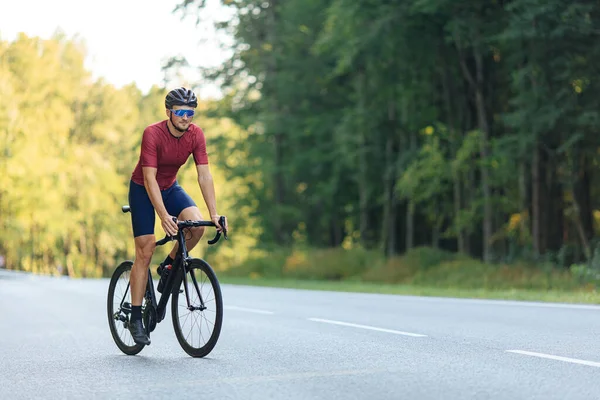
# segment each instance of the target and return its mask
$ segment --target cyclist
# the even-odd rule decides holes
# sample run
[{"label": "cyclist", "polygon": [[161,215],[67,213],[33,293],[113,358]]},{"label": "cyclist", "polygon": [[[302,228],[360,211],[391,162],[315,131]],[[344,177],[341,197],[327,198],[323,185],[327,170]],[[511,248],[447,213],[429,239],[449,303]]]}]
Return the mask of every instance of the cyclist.
[{"label": "cyclist", "polygon": [[[166,234],[176,236],[178,228],[172,217],[181,220],[201,220],[202,216],[196,204],[177,182],[177,171],[193,155],[197,171],[199,185],[211,219],[216,225],[218,232],[223,230],[219,223],[213,179],[209,168],[204,131],[192,122],[197,104],[197,98],[193,91],[182,87],[171,90],[165,97],[166,119],[146,127],[142,136],[140,156],[129,183],[129,201],[135,246],[135,257],[130,278],[132,301],[132,309],[129,328],[135,343],[150,345],[150,338],[146,333],[142,322],[141,307],[148,278],[147,273],[155,248],[154,226],[156,213]],[[192,250],[204,234],[204,227],[189,228],[193,236],[186,238],[187,250]],[[174,247],[158,268],[159,273],[170,267],[179,244],[175,243]]]}]

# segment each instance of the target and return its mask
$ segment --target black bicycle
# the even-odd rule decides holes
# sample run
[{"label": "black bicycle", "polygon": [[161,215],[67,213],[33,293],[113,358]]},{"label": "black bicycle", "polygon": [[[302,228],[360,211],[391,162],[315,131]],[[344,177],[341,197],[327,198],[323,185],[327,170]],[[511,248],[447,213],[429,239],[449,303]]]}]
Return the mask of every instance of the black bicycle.
[{"label": "black bicycle", "polygon": [[[168,301],[172,294],[171,308],[172,320],[175,333],[180,345],[186,353],[193,357],[203,357],[209,354],[215,346],[220,334],[223,316],[222,295],[217,277],[211,266],[204,259],[190,257],[187,250],[184,232],[186,228],[205,226],[217,226],[211,221],[176,221],[179,228],[176,237],[168,235],[156,242],[157,247],[173,240],[178,240],[177,254],[164,283],[161,298],[157,301],[151,271],[148,271],[148,280],[142,306],[143,323],[148,336],[165,317]],[[111,333],[118,348],[127,355],[134,355],[139,353],[146,345],[135,343],[128,328],[131,311],[130,274],[133,262],[128,260],[121,263],[113,273],[109,286],[107,304],[108,319]],[[220,238],[222,233],[217,231],[216,236],[207,242],[213,246]],[[130,212],[130,206],[122,206],[123,213]],[[225,217],[221,217],[219,224],[225,228]],[[199,325],[200,333],[193,333],[193,327]],[[223,235],[227,240],[227,231],[223,228]],[[190,322],[190,329],[184,324]],[[210,323],[210,317],[215,320]],[[206,285],[208,290],[204,291]]]}]

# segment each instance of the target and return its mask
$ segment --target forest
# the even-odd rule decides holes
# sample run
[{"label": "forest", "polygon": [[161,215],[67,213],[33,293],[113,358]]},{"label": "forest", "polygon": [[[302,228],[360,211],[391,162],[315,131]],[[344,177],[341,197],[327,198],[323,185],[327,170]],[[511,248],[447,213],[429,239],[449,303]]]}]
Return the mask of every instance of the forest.
[{"label": "forest", "polygon": [[[598,100],[593,96],[597,73],[598,3],[589,1],[534,0],[488,1],[413,0],[401,2],[363,0],[305,1],[223,1],[236,9],[237,19],[219,25],[235,38],[231,60],[217,69],[206,71],[206,76],[219,80],[228,96],[215,112],[232,119],[251,135],[233,148],[249,151],[252,162],[229,167],[230,174],[249,177],[258,171],[264,179],[252,186],[252,198],[259,198],[256,216],[263,219],[265,239],[283,245],[293,243],[295,234],[303,236],[312,247],[337,247],[348,241],[366,248],[377,248],[390,257],[422,244],[465,253],[489,262],[518,257],[549,258],[564,265],[591,257],[595,248],[596,210]],[[201,16],[204,1],[184,1],[180,6],[188,13]]]},{"label": "forest", "polygon": [[[252,265],[280,262],[272,268],[287,269],[307,259],[337,271],[327,277],[352,276],[342,264],[361,260],[360,272],[368,269],[371,255],[385,263],[417,250],[476,260],[489,269],[499,264],[526,263],[537,268],[549,265],[560,273],[598,270],[598,208],[600,99],[594,95],[599,75],[600,4],[592,1],[541,0],[408,0],[401,2],[382,0],[222,0],[222,4],[235,10],[235,18],[219,22],[218,28],[231,36],[230,58],[217,68],[203,70],[204,79],[220,83],[224,98],[203,100],[196,122],[206,133],[220,212],[227,215],[232,227],[231,239],[212,248],[204,245],[198,250],[224,271],[230,268],[261,275]],[[108,276],[119,259],[133,256],[129,217],[119,211],[127,199],[127,183],[137,160],[143,127],[165,117],[162,102],[170,82],[159,83],[147,94],[132,85],[119,89],[101,80],[93,82],[83,65],[86,50],[73,39],[58,34],[47,40],[21,35],[15,42],[0,42],[0,249],[9,268],[86,277]],[[182,168],[180,181],[200,205],[204,206],[191,163]],[[183,0],[176,11],[203,21],[204,0]],[[176,68],[177,60],[164,68]],[[330,250],[335,257],[323,257]]]}]

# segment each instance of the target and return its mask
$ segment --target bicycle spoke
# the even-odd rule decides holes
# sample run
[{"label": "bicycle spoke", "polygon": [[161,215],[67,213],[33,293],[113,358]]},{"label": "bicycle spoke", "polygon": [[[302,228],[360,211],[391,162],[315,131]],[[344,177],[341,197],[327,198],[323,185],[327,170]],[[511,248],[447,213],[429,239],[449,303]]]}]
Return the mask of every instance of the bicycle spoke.
[{"label": "bicycle spoke", "polygon": [[139,353],[144,346],[135,343],[131,334],[127,327],[130,315],[131,295],[129,281],[132,262],[127,261],[120,264],[114,272],[109,285],[109,290],[107,302],[107,308],[110,331],[117,346],[124,354],[133,355]]},{"label": "bicycle spoke", "polygon": [[203,260],[197,259],[190,259],[186,265],[186,271],[178,284],[180,292],[173,296],[171,307],[173,324],[176,336],[183,349],[190,355],[194,357],[203,357],[210,353],[214,347],[220,334],[222,322],[222,301],[219,283],[212,268]]},{"label": "bicycle spoke", "polygon": [[[200,351],[207,346],[213,336],[216,329],[220,330],[220,320],[217,327],[217,320],[221,317],[219,312],[220,302],[217,304],[217,294],[210,278],[202,268],[194,267],[193,264],[182,281],[183,288],[187,285],[189,290],[187,294],[179,293],[177,311],[177,326],[182,335],[179,341],[183,340],[193,351],[192,352]],[[199,277],[197,273],[201,274]]]}]

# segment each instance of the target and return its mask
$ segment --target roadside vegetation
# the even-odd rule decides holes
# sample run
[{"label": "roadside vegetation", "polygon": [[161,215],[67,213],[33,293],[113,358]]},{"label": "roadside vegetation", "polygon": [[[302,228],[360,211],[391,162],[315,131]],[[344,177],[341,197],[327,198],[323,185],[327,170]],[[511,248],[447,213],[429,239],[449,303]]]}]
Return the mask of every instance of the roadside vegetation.
[{"label": "roadside vegetation", "polygon": [[[204,81],[220,82],[222,99],[203,99],[194,121],[205,131],[220,213],[227,216],[232,228],[230,240],[209,248],[205,240],[191,254],[207,258],[225,281],[390,292],[598,302],[600,230],[600,84],[597,66],[600,62],[600,3],[562,0],[520,0],[481,2],[454,0],[409,0],[398,2],[363,0],[289,0],[285,2],[222,0],[234,16],[218,26],[230,35],[231,58],[215,68],[201,69]],[[0,40],[0,252],[5,268],[82,278],[109,277],[120,260],[134,257],[129,214],[121,214],[144,127],[164,118],[164,96],[182,69],[195,68],[180,57],[165,63],[165,80],[144,94],[133,84],[118,88],[102,80],[93,80],[84,65],[85,45],[58,32],[49,39],[21,35],[11,42]],[[180,171],[180,182],[207,216],[191,159]],[[206,1],[184,0],[176,12],[204,23]],[[158,219],[154,228],[159,238],[164,235]],[[158,249],[153,268],[167,251]]]},{"label": "roadside vegetation", "polygon": [[529,263],[523,262],[488,264],[468,256],[428,247],[418,247],[401,256],[385,259],[377,251],[333,249],[316,251],[307,249],[281,250],[271,252],[268,257],[250,259],[242,265],[219,271],[221,281],[225,283],[307,289],[432,296],[567,302],[580,303],[600,303],[600,293],[598,289],[600,278],[599,270],[583,265],[564,269],[548,263]]}]

